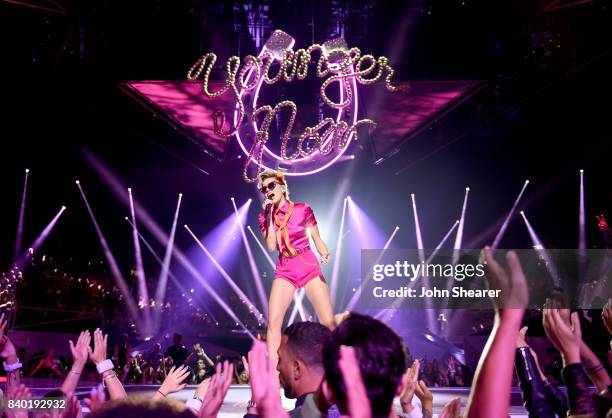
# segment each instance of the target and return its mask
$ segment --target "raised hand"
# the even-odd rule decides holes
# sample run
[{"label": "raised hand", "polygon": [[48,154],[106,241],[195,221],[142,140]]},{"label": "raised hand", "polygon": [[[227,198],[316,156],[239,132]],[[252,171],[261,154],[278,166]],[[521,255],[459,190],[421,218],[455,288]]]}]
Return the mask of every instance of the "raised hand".
[{"label": "raised hand", "polygon": [[177,392],[183,389],[186,385],[184,381],[189,375],[190,372],[188,368],[182,365],[178,368],[172,367],[164,381],[158,391],[165,398],[168,394]]},{"label": "raised hand", "polygon": [[343,346],[340,349],[339,368],[343,377],[343,382],[346,388],[348,415],[342,417],[359,418],[369,418],[372,416],[370,403],[360,370],[358,361],[353,347]]},{"label": "raised hand", "polygon": [[85,399],[84,401],[91,413],[92,412],[99,409],[103,405],[106,400],[106,398],[103,386],[101,384],[96,387],[92,387],[90,394],[90,398]]},{"label": "raised hand", "polygon": [[234,370],[234,365],[226,360],[221,368],[221,364],[217,364],[215,374],[210,381],[199,415],[200,418],[216,418],[219,411],[231,384]]},{"label": "raised hand", "polygon": [[566,365],[580,362],[581,330],[578,314],[576,313],[571,314],[571,324],[569,325],[564,321],[560,312],[556,309],[550,309],[546,308],[543,312],[543,322],[546,335],[554,347],[561,352],[564,361]]},{"label": "raised hand", "polygon": [[525,326],[520,329],[519,332],[516,343],[517,344],[517,348],[525,347],[529,347],[529,346],[526,341],[526,334],[529,328]]},{"label": "raised hand", "polygon": [[5,333],[7,330],[7,321],[3,313],[0,317],[0,358],[4,358],[8,364],[13,364],[18,361],[15,348],[11,341]]},{"label": "raised hand", "polygon": [[420,380],[416,386],[415,393],[421,402],[422,408],[423,418],[431,418],[433,411],[433,396],[431,392],[428,388],[424,381]]},{"label": "raised hand", "polygon": [[609,333],[612,335],[612,298],[610,298],[604,307],[602,311],[602,318],[605,325]]},{"label": "raised hand", "polygon": [[60,418],[83,418],[81,406],[76,396],[69,396],[67,400],[66,409],[60,414]]},{"label": "raised hand", "polygon": [[509,251],[506,255],[506,259],[508,267],[507,271],[495,260],[490,247],[485,247],[484,253],[486,264],[486,278],[490,289],[501,290],[499,297],[494,303],[497,310],[516,309],[523,310],[527,305],[529,299],[527,283],[518,257],[514,251]]},{"label": "raised hand", "polygon": [[7,399],[30,399],[32,396],[30,391],[28,387],[24,384],[18,385],[9,385],[7,388]]},{"label": "raised hand", "polygon": [[[29,389],[26,385],[22,384],[9,384],[7,388],[7,398],[9,399],[18,400],[31,399],[32,395]],[[13,410],[9,410],[5,411],[7,418],[28,418],[28,411],[24,409],[25,410],[19,410],[15,409]]]},{"label": "raised hand", "polygon": [[252,349],[248,354],[248,361],[250,372],[250,380],[252,392],[252,399],[257,405],[258,412],[262,417],[279,418],[288,417],[288,414],[283,410],[280,395],[280,389],[275,367],[271,359],[267,357],[265,344],[260,341],[254,341]]},{"label": "raised hand", "polygon": [[419,372],[420,368],[420,361],[417,359],[415,359],[411,367],[405,372],[403,379],[405,388],[403,392],[400,396],[400,402],[402,409],[403,413],[408,413],[412,411],[414,407],[413,408],[412,402],[415,392],[418,381]]},{"label": "raised hand", "polygon": [[460,418],[461,406],[461,398],[454,398],[445,405],[438,418]]},{"label": "raised hand", "polygon": [[72,355],[73,359],[73,363],[83,365],[87,362],[90,346],[91,341],[91,337],[90,333],[88,330],[81,332],[79,336],[75,345],[71,339],[69,342],[70,348]]},{"label": "raised hand", "polygon": [[93,336],[94,342],[94,347],[93,351],[89,345],[88,346],[89,357],[96,365],[107,359],[107,345],[108,335],[104,335],[100,329],[96,329]]}]

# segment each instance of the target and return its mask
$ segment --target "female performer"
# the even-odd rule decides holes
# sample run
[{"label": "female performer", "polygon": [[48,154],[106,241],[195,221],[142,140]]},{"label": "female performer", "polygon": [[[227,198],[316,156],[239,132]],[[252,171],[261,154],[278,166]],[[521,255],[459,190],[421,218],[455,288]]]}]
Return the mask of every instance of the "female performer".
[{"label": "female performer", "polygon": [[305,203],[296,203],[290,200],[287,183],[282,172],[267,169],[259,175],[259,188],[265,199],[263,205],[264,211],[259,216],[259,225],[270,251],[278,250],[279,254],[269,300],[269,312],[267,336],[268,355],[276,366],[278,359],[277,351],[281,340],[281,329],[285,314],[297,288],[304,287],[306,295],[313,306],[320,322],[331,329],[335,327],[334,317],[328,288],[323,276],[317,257],[309,246],[309,240],[306,230],[308,228],[316,248],[321,257],[321,261],[326,264],[330,261],[329,251],[319,232],[313,210]]}]

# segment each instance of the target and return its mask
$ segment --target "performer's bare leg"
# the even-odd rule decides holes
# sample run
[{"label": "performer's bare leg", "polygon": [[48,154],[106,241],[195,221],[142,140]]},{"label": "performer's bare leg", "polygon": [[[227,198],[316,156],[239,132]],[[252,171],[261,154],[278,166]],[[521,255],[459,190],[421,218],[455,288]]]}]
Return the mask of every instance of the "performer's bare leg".
[{"label": "performer's bare leg", "polygon": [[308,282],[305,286],[306,295],[314,308],[320,323],[332,330],[336,327],[329,290],[327,285],[320,277],[316,277]]},{"label": "performer's bare leg", "polygon": [[287,281],[283,279],[275,279],[273,281],[269,301],[269,313],[267,333],[267,349],[269,358],[272,359],[275,366],[278,362],[278,355],[277,351],[280,345],[281,337],[281,329],[286,312],[292,300],[295,291],[295,287]]}]

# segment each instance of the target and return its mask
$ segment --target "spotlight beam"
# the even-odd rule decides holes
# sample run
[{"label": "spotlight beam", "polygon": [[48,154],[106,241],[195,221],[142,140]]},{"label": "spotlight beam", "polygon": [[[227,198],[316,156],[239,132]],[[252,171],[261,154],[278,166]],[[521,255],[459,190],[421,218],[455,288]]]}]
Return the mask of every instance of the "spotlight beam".
[{"label": "spotlight beam", "polygon": [[[170,233],[169,239],[166,248],[163,261],[161,264],[161,269],[157,285],[155,296],[155,300],[160,301],[162,304],[165,299],[167,284],[167,280],[170,273],[169,269],[172,257],[172,252],[174,245],[175,235],[182,198],[182,193],[179,193],[176,207]],[[161,315],[161,310],[156,310],[155,315],[155,328],[158,329],[160,325]]]},{"label": "spotlight beam", "polygon": [[347,208],[347,197],[344,200],[341,218],[336,247],[336,253],[334,259],[331,282],[331,297],[332,303],[336,300],[336,296],[338,283],[338,278],[340,267],[340,261],[341,255],[344,230],[346,210]]},{"label": "spotlight beam", "polygon": [[417,209],[416,205],[415,194],[412,192],[411,196],[413,211],[414,220],[415,226],[415,230],[417,243],[417,247],[419,256],[419,262],[425,262],[424,247],[421,232]]},{"label": "spotlight beam", "polygon": [[[209,284],[181,250],[175,247],[173,250],[173,256],[185,270],[201,284],[204,288],[230,317],[244,329],[251,339],[255,340],[255,337],[227,304]],[[115,175],[107,168],[105,164],[89,151],[85,149],[84,154],[85,159],[118,199],[126,206],[129,204],[124,192],[124,187]],[[168,240],[168,236],[152,217],[145,208],[140,205],[136,200],[135,205],[139,212],[141,220],[147,229],[158,241],[161,245],[167,245]]]},{"label": "spotlight beam", "polygon": [[222,276],[238,296],[252,306],[255,313],[258,318],[262,317],[261,316],[260,312],[257,310],[256,305],[252,302],[223,268],[217,261],[214,257],[197,237],[193,232],[188,225],[184,225],[184,227],[204,253],[205,253]]},{"label": "spotlight beam", "polygon": [[136,305],[133,300],[126,282],[110,249],[86,196],[80,182],[76,181],[77,185],[95,229],[97,235],[114,279],[124,299],[130,315],[137,325],[138,329],[142,332],[142,326]]},{"label": "spotlight beam", "polygon": [[25,169],[25,176],[21,202],[18,220],[13,260],[13,265],[17,260],[22,253],[23,234],[25,213],[27,190],[28,181],[29,175],[29,169]]},{"label": "spotlight beam", "polygon": [[150,300],[148,292],[142,257],[142,254],[140,246],[140,241],[138,235],[137,224],[133,202],[132,189],[128,187],[128,192],[130,207],[130,212],[132,228],[132,236],[133,240],[136,269],[136,274],[138,286],[138,293],[139,299],[143,300],[144,324],[144,331],[147,337],[151,335],[152,329],[151,330],[150,304]]},{"label": "spotlight beam", "polygon": [[245,250],[246,250],[250,268],[254,279],[258,296],[266,317],[268,316],[268,307],[266,295],[259,270],[253,256],[252,251],[245,232],[242,220],[241,218],[234,198],[232,198],[231,201],[234,208],[237,223],[238,223]]},{"label": "spotlight beam", "polygon": [[525,191],[528,184],[529,184],[529,180],[526,180],[521,190],[509,212],[502,225],[495,238],[491,247],[492,249],[496,249],[504,235],[507,228],[511,219],[512,218],[521,198]]},{"label": "spotlight beam", "polygon": [[[299,311],[301,320],[305,321],[308,316],[307,312],[304,307],[302,302],[304,289],[298,289],[294,294],[293,298],[294,304],[293,310],[290,317],[289,324],[291,324],[294,318],[297,311]],[[260,241],[255,234],[251,227],[247,224],[247,228],[260,249],[266,258],[271,268],[275,270],[275,264],[268,252]]]},{"label": "spotlight beam", "polygon": [[454,249],[453,253],[452,262],[453,265],[457,263],[459,259],[461,246],[462,245],[463,231],[464,227],[467,204],[470,188],[466,186],[465,192],[464,199],[461,212],[461,216],[459,220],[459,223],[453,249]]},{"label": "spotlight beam", "polygon": [[[51,232],[61,216],[66,209],[63,205],[58,212],[41,232],[33,243],[30,247],[34,254],[42,245]],[[16,260],[15,265],[19,271],[24,267],[27,261],[28,257],[28,251]]]},{"label": "spotlight beam", "polygon": [[[146,238],[139,232],[138,234],[140,239],[147,249],[151,254],[157,262],[162,269],[164,262],[161,258],[153,248]],[[175,286],[183,293],[189,293],[187,289],[183,286],[174,273],[168,268],[168,275],[172,281]],[[213,319],[217,322],[216,318],[204,303],[200,304]],[[131,225],[131,222],[129,218],[125,216],[125,220]],[[164,300],[155,298],[158,302],[163,304]]]},{"label": "spotlight beam", "polygon": [[525,215],[524,211],[521,211],[520,213],[524,221],[527,228],[533,244],[535,248],[541,255],[545,263],[546,268],[552,279],[554,283],[555,287],[560,288],[561,284],[558,273],[555,266],[552,262],[548,253],[539,237]]}]

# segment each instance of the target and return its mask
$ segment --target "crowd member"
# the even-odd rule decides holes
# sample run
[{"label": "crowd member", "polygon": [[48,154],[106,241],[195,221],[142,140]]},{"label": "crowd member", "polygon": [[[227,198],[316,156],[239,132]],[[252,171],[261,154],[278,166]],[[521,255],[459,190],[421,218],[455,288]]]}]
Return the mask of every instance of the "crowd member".
[{"label": "crowd member", "polygon": [[112,360],[116,362],[116,366],[118,370],[125,368],[128,364],[131,357],[132,349],[129,343],[129,337],[127,334],[123,334],[120,336],[120,340],[118,344],[116,344],[113,350],[113,355]]},{"label": "crowd member", "polygon": [[172,358],[174,365],[179,366],[183,364],[187,358],[189,353],[186,347],[182,343],[182,334],[176,332],[173,337],[173,345],[168,348],[164,354],[164,355]]},{"label": "crowd member", "polygon": [[407,368],[406,350],[400,337],[386,325],[379,321],[367,316],[355,313],[351,313],[334,331],[331,338],[326,342],[323,351],[325,377],[323,388],[326,398],[330,404],[337,404],[341,413],[346,414],[348,410],[347,399],[347,390],[344,384],[339,366],[340,352],[342,346],[351,346],[355,351],[369,400],[371,405],[372,417],[388,417],[391,413],[394,398],[403,392],[405,384],[404,378]]},{"label": "crowd member", "polygon": [[[283,331],[278,352],[278,363],[277,368],[280,384],[284,391],[285,397],[289,399],[296,399],[295,407],[290,415],[297,416],[302,408],[312,410],[320,409],[322,400],[316,397],[324,377],[323,352],[324,347],[331,337],[332,333],[328,328],[318,323],[306,321],[292,324]],[[257,417],[256,405],[251,403],[245,418],[252,418]],[[339,416],[337,410],[333,408],[325,414],[329,417]]]},{"label": "crowd member", "polygon": [[146,358],[146,364],[144,373],[146,383],[157,383],[158,379],[159,372],[162,365],[163,359],[163,355],[161,351],[161,343],[155,343],[151,352],[149,352]]}]

